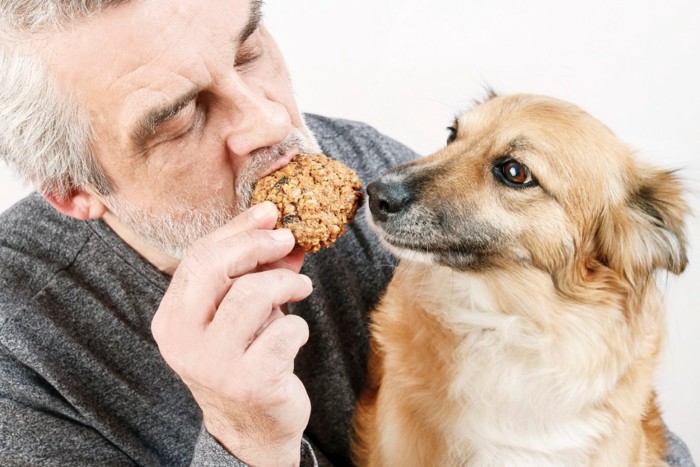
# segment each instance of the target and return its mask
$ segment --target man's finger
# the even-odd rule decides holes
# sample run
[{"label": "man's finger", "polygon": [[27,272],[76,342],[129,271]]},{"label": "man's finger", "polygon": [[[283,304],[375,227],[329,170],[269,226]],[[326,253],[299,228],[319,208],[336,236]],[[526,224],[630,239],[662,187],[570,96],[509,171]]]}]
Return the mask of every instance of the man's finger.
[{"label": "man's finger", "polygon": [[294,246],[294,238],[289,230],[282,229],[278,230],[250,230],[241,232],[235,236],[216,245],[199,245],[181,264],[171,285],[176,293],[176,299],[180,302],[178,307],[189,315],[181,319],[207,324],[213,317],[213,314],[229,290],[233,282],[240,276],[256,271],[261,265],[277,261],[287,256]]},{"label": "man's finger", "polygon": [[[260,332],[262,327],[269,321],[271,313],[287,303],[304,299],[312,292],[311,280],[306,276],[283,269],[244,275],[235,281],[224,298],[221,302],[209,327],[214,339],[218,338],[233,351],[242,352],[247,348]],[[273,321],[267,325],[272,325]]]},{"label": "man's finger", "polygon": [[262,266],[258,268],[258,271],[262,271],[281,268],[282,269],[287,269],[294,272],[300,272],[301,268],[302,268],[306,253],[300,249],[295,249],[287,256],[279,260]]},{"label": "man's finger", "polygon": [[278,216],[278,210],[275,204],[269,201],[252,206],[238,215],[222,227],[204,237],[200,240],[209,243],[215,243],[234,236],[240,232],[251,229],[271,229],[275,226]]},{"label": "man's finger", "polygon": [[308,341],[309,333],[308,325],[304,319],[295,315],[286,315],[272,321],[260,334],[250,346],[246,353],[259,355],[265,357],[264,361],[272,366],[268,366],[269,371],[281,372],[293,370],[293,362],[300,348]]}]

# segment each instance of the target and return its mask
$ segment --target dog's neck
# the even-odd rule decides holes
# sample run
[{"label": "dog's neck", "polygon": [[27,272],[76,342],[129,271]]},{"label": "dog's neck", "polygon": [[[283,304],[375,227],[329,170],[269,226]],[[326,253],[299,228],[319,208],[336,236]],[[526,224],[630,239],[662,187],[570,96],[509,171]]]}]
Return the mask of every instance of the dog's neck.
[{"label": "dog's neck", "polygon": [[[648,402],[662,321],[660,311],[661,303],[655,289],[645,292],[647,309],[638,311],[634,319],[626,318],[614,296],[604,306],[599,303],[581,303],[559,292],[547,274],[537,269],[498,270],[459,272],[446,267],[402,262],[384,300],[403,304],[385,307],[379,324],[383,331],[413,336],[407,339],[390,339],[391,355],[402,355],[402,361],[386,361],[403,372],[412,372],[413,387],[398,388],[397,401],[409,397],[418,399],[426,387],[424,397],[436,397],[436,384],[443,399],[442,414],[424,414],[429,425],[437,424],[445,427],[444,435],[460,453],[476,447],[487,450],[477,455],[492,456],[497,452],[510,453],[506,463],[527,458],[539,465],[577,465],[576,459],[585,459],[591,446],[599,445],[630,422],[622,414],[613,418],[605,406],[608,400],[627,397],[625,404],[633,415],[640,413]],[[648,389],[631,391],[624,379],[633,379],[637,385]]]}]

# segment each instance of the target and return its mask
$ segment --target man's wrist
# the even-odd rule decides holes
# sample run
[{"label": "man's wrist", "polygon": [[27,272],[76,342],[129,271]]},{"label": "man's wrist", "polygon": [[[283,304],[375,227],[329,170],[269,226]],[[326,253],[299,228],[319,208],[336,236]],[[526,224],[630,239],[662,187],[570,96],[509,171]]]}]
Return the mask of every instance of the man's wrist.
[{"label": "man's wrist", "polygon": [[247,443],[240,439],[231,439],[235,437],[219,437],[210,433],[213,438],[225,449],[243,463],[253,467],[259,467],[276,466],[285,467],[300,466],[302,443],[301,437],[284,443],[254,443],[249,438]]},{"label": "man's wrist", "polygon": [[261,449],[249,452],[239,453],[233,453],[237,458],[246,464],[253,467],[295,467],[300,466],[301,454],[301,440],[294,446],[268,446]]}]

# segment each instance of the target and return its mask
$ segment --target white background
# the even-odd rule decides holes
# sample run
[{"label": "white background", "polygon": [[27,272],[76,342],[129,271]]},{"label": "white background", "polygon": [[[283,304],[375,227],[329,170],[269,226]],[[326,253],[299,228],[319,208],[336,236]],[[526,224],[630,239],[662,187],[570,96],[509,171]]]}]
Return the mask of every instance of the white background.
[{"label": "white background", "polygon": [[[551,95],[574,102],[604,122],[624,140],[639,150],[640,157],[663,167],[680,168],[690,191],[688,199],[697,217],[700,213],[700,2],[696,0],[591,0],[575,2],[554,1],[478,0],[266,0],[266,21],[286,56],[302,111],[366,121],[424,155],[442,147],[453,116],[484,95],[485,84],[502,93],[528,92]],[[671,276],[661,279],[668,303],[668,341],[660,374],[658,388],[666,423],[687,442],[696,460],[700,460],[700,308],[700,228],[697,218],[689,219],[690,265],[682,277]],[[4,166],[0,170],[0,211],[29,191],[15,180]]]}]

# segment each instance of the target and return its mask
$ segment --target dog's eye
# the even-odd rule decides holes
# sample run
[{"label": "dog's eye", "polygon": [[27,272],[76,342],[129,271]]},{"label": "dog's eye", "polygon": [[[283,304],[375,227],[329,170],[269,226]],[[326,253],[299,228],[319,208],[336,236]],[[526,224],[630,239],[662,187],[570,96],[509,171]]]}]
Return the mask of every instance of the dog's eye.
[{"label": "dog's eye", "polygon": [[537,184],[537,182],[526,165],[522,164],[516,160],[506,157],[498,160],[494,165],[494,174],[498,180],[507,185],[520,188],[533,186]]},{"label": "dog's eye", "polygon": [[447,127],[447,129],[449,133],[447,139],[447,145],[448,145],[454,141],[457,137],[457,130],[458,129],[453,126],[449,126],[451,127]]},{"label": "dog's eye", "polygon": [[512,160],[505,163],[502,170],[504,175],[507,179],[513,183],[519,184],[523,184],[528,183],[531,179],[531,175],[527,167],[514,160]]}]

